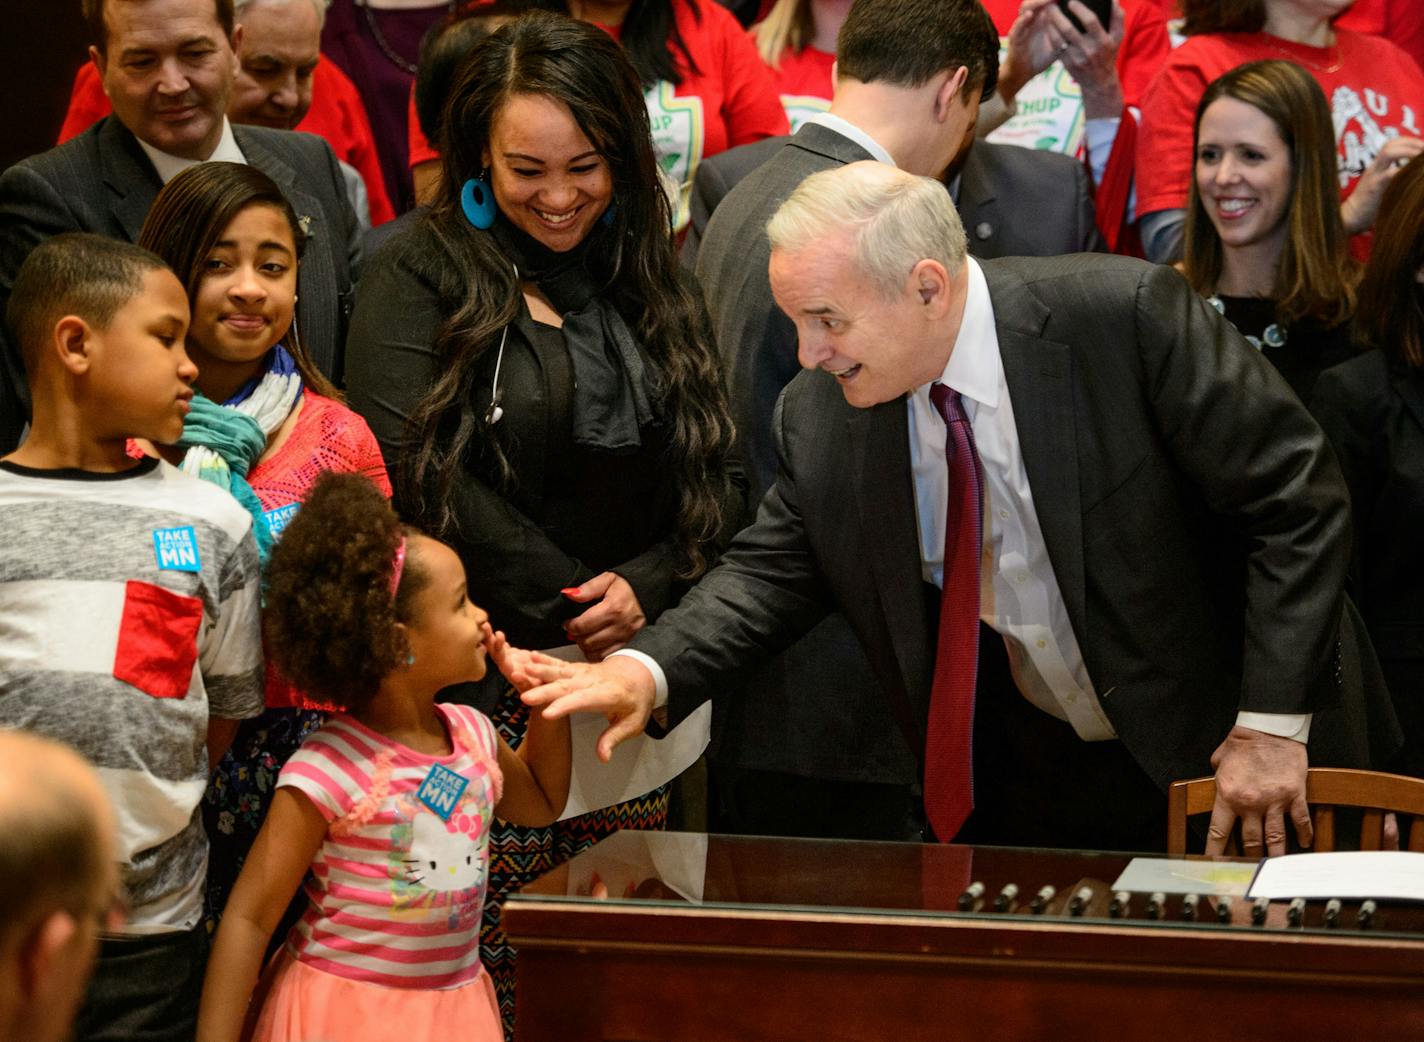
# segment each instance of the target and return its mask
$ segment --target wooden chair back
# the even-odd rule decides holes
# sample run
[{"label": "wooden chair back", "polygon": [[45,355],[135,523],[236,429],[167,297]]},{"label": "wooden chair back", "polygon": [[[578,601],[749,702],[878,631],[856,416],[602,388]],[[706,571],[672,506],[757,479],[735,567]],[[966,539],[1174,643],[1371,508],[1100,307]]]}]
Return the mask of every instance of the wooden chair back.
[{"label": "wooden chair back", "polygon": [[[1309,768],[1307,779],[1307,800],[1311,807],[1314,835],[1312,850],[1324,852],[1336,849],[1335,807],[1363,809],[1359,850],[1379,850],[1382,846],[1384,815],[1390,811],[1414,816],[1406,844],[1400,843],[1403,849],[1424,852],[1424,779],[1381,772],[1336,768]],[[1190,816],[1210,812],[1215,800],[1216,788],[1213,776],[1174,782],[1169,791],[1168,854],[1175,856],[1185,855],[1187,842],[1187,820]],[[1237,829],[1233,833],[1231,851],[1239,851],[1236,838]]]}]

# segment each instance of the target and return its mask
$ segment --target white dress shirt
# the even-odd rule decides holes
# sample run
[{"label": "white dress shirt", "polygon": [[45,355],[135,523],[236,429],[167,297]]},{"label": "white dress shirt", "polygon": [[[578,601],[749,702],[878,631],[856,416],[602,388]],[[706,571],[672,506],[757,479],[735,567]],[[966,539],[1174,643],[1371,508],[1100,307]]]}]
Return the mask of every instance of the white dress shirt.
[{"label": "white dress shirt", "polygon": [[[1003,636],[1016,684],[1025,697],[1040,709],[1069,723],[1081,738],[1092,741],[1116,737],[1089,678],[1041,532],[1024,463],[999,350],[991,301],[982,270],[972,259],[966,261],[968,286],[964,312],[955,346],[939,381],[960,394],[983,468],[984,539],[981,560],[981,620]],[[909,398],[908,426],[923,579],[942,588],[948,489],[946,458],[947,427],[928,397],[931,383],[917,388]]]},{"label": "white dress shirt", "polygon": [[141,139],[136,139],[153,164],[161,180],[165,185],[181,172],[204,161],[224,161],[247,165],[247,162],[237,143],[228,119],[224,115],[220,139],[212,154],[205,160],[197,160],[175,156],[157,149]]}]

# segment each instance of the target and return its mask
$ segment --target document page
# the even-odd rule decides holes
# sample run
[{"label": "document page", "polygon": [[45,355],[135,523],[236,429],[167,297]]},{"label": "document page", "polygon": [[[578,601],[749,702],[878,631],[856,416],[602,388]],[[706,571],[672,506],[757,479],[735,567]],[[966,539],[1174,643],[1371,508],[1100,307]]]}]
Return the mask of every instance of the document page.
[{"label": "document page", "polygon": [[1271,858],[1263,861],[1248,893],[1249,898],[1267,897],[1272,899],[1313,898],[1424,900],[1424,853],[1401,851],[1307,853]]}]

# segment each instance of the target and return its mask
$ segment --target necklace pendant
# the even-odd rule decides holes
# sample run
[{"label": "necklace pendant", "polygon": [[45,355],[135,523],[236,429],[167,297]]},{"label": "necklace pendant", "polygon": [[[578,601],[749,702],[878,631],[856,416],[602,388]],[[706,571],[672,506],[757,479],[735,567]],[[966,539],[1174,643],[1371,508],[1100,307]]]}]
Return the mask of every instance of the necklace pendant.
[{"label": "necklace pendant", "polygon": [[1264,329],[1262,337],[1266,345],[1274,348],[1283,347],[1287,340],[1287,337],[1285,333],[1278,325],[1273,323]]}]

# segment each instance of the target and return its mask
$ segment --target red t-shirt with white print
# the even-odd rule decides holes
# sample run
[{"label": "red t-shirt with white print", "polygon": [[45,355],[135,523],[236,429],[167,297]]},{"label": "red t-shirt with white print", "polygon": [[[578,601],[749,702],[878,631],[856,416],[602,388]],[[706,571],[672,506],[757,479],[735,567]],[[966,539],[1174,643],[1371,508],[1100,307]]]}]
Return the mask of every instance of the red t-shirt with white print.
[{"label": "red t-shirt with white print", "polygon": [[[1073,155],[1080,152],[1085,120],[1080,87],[1060,62],[1054,62],[1043,72],[1031,79],[1017,95],[1017,113],[990,135],[990,141],[1045,149]],[[1116,66],[1126,106],[1137,106],[1144,91],[1166,58],[1170,48],[1165,19],[1157,0],[1120,0],[1124,11],[1124,36],[1117,55]],[[984,4],[1001,36],[1001,62],[1007,46],[1007,35],[1020,9],[1020,0],[985,0]]]},{"label": "red t-shirt with white print", "polygon": [[1420,66],[1424,68],[1424,3],[1419,0],[1356,0],[1351,6],[1335,20],[1336,27],[1359,33],[1366,33],[1387,39],[1408,53]]},{"label": "red t-shirt with white print", "polygon": [[[1291,60],[1313,74],[1321,86],[1331,107],[1337,142],[1341,196],[1346,199],[1386,141],[1400,135],[1422,137],[1421,119],[1424,115],[1424,73],[1408,55],[1388,40],[1338,29],[1333,47],[1312,47],[1260,33],[1228,33],[1195,35],[1174,51],[1145,96],[1138,145],[1138,213],[1185,208],[1193,165],[1193,127],[1196,108],[1207,85],[1224,73],[1244,63],[1268,59]],[[1356,254],[1367,252],[1367,243],[1356,243]]]}]

